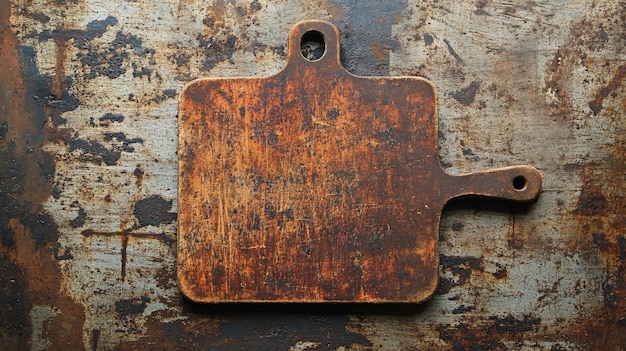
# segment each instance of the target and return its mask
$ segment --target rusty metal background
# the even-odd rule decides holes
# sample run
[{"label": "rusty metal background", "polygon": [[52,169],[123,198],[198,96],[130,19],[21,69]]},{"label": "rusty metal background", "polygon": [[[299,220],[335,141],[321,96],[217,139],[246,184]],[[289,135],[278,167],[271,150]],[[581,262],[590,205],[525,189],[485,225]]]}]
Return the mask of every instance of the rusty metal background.
[{"label": "rusty metal background", "polygon": [[[430,298],[437,289],[439,263],[438,240],[440,218],[444,205],[454,198],[471,195],[529,202],[537,197],[541,188],[541,179],[537,170],[529,166],[514,166],[458,175],[443,172],[438,157],[437,94],[431,82],[421,77],[368,77],[351,75],[340,63],[339,31],[330,21],[308,20],[296,23],[289,33],[287,62],[280,72],[269,77],[203,78],[186,85],[179,100],[177,271],[179,290],[194,302],[373,302],[418,303]],[[325,44],[317,61],[304,57],[305,39],[315,32]]]},{"label": "rusty metal background", "polygon": [[[624,1],[412,1],[172,1],[155,3],[141,0],[116,2],[1,0],[0,5],[0,327],[0,349],[65,350],[191,349],[376,350],[621,350],[626,346],[626,220],[626,163],[626,46]],[[363,75],[415,75],[433,81],[439,93],[439,156],[447,172],[458,173],[524,163],[536,165],[545,180],[540,202],[525,207],[476,199],[455,201],[445,208],[439,234],[440,258],[440,286],[432,301],[414,308],[354,309],[295,307],[266,308],[253,306],[208,308],[182,300],[175,279],[177,97],[185,83],[197,77],[270,75],[284,65],[287,30],[300,19],[330,19],[342,32],[342,62],[353,73]]]}]

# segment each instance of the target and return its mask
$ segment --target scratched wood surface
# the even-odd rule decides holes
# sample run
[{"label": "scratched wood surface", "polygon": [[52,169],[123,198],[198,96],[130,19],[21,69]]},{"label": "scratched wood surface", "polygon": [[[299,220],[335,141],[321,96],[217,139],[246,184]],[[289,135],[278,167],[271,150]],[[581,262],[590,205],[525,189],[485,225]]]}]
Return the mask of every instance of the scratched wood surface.
[{"label": "scratched wood surface", "polygon": [[[378,0],[305,0],[56,1],[0,0],[0,307],[0,350],[256,349],[263,350],[621,350],[626,343],[625,195],[626,77],[625,0],[456,1]],[[525,205],[468,199],[453,200],[443,209],[439,231],[439,285],[431,299],[414,309],[388,307],[371,310],[316,306],[221,307],[191,303],[181,296],[176,277],[178,98],[186,84],[201,77],[262,77],[274,75],[286,64],[288,33],[293,24],[306,19],[325,19],[337,26],[341,37],[341,62],[349,72],[364,76],[420,76],[432,82],[438,94],[438,154],[443,170],[454,175],[516,165],[534,165],[544,181],[539,201]]]},{"label": "scratched wood surface", "polygon": [[[345,70],[340,62],[339,32],[330,22],[309,20],[297,23],[290,32],[287,64],[277,75],[264,78],[204,78],[186,86],[180,98],[179,118],[178,267],[179,287],[186,296],[198,302],[422,302],[435,292],[438,280],[439,255],[437,247],[440,215],[446,202],[459,195],[480,195],[529,201],[536,197],[541,187],[538,172],[530,167],[515,167],[455,177],[443,172],[437,156],[437,115],[435,90],[431,83],[420,77],[357,77]],[[306,58],[301,51],[306,37],[317,36],[320,53],[315,59]]]}]

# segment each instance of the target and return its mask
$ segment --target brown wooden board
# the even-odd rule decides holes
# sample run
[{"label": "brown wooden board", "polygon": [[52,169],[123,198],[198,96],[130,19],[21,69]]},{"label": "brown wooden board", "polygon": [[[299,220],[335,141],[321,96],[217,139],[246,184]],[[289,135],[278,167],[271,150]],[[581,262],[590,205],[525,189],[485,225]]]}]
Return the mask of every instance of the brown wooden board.
[{"label": "brown wooden board", "polygon": [[[529,166],[510,167],[462,175],[450,175],[441,168],[438,155],[437,98],[433,84],[419,77],[359,77],[347,72],[339,62],[339,33],[332,24],[322,21],[304,21],[295,25],[289,36],[287,65],[276,75],[259,78],[209,78],[197,80],[186,86],[180,98],[179,122],[178,269],[179,287],[185,296],[196,302],[421,302],[434,294],[438,280],[438,236],[440,216],[446,202],[455,197],[467,195],[488,196],[530,202],[538,196],[542,180],[537,170]],[[302,37],[320,33],[325,45],[321,59],[313,60],[304,57],[301,48]]]}]

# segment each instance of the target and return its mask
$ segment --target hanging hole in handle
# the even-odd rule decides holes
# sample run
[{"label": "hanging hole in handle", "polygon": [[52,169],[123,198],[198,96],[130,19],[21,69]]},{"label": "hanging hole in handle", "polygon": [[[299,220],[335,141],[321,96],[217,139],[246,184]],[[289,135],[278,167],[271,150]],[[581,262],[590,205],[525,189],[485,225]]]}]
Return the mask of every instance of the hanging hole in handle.
[{"label": "hanging hole in handle", "polygon": [[320,31],[312,30],[307,32],[302,36],[300,44],[301,51],[302,55],[306,60],[311,61],[316,61],[322,58],[326,50],[325,42],[323,34]]},{"label": "hanging hole in handle", "polygon": [[526,188],[527,184],[527,179],[523,176],[516,176],[512,181],[512,185],[515,190],[520,191],[524,190]]}]

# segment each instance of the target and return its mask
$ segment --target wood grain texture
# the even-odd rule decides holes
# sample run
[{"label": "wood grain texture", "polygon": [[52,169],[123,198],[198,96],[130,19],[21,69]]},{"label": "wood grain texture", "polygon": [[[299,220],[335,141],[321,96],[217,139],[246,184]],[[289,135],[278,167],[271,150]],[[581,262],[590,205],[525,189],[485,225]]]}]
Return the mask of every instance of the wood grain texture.
[{"label": "wood grain texture", "polygon": [[[359,77],[346,72],[339,60],[339,33],[331,23],[322,21],[304,21],[295,25],[290,34],[287,66],[276,75],[264,78],[201,79],[186,86],[180,98],[179,130],[178,267],[179,286],[186,296],[196,302],[422,302],[431,296],[437,288],[439,262],[437,242],[441,212],[448,200],[461,195],[481,195],[528,201],[536,198],[541,187],[540,175],[533,167],[521,166],[453,177],[443,171],[438,160],[436,92],[431,82],[419,77]],[[301,55],[301,38],[316,31],[324,36],[325,52],[318,60],[310,60]]]}]

